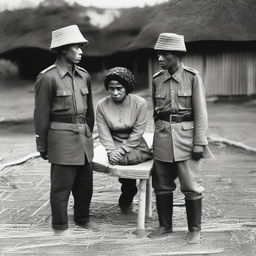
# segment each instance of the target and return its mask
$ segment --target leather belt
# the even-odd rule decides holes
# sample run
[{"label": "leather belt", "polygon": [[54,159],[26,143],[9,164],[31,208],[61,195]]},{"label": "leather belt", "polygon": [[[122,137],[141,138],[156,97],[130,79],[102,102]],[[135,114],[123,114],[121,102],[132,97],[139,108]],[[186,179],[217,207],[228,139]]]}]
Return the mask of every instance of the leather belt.
[{"label": "leather belt", "polygon": [[56,122],[71,123],[75,124],[77,123],[82,124],[86,122],[85,116],[84,115],[74,116],[66,116],[54,115],[54,116],[52,115],[50,119],[51,121]]},{"label": "leather belt", "polygon": [[193,121],[194,119],[192,115],[183,115],[185,116],[179,115],[173,115],[169,114],[171,115],[166,115],[160,116],[160,115],[156,118],[159,120],[161,120],[169,122],[173,122],[177,123],[189,121]]}]

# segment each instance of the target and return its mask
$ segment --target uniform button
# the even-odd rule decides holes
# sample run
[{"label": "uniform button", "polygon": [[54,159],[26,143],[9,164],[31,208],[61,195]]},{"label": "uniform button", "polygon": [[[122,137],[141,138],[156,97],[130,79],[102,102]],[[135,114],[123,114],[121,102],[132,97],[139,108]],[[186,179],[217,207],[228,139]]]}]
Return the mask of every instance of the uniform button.
[{"label": "uniform button", "polygon": [[66,95],[66,92],[62,93],[65,95]]},{"label": "uniform button", "polygon": [[172,132],[175,132],[175,129],[172,129]]},{"label": "uniform button", "polygon": [[186,93],[184,93],[184,96],[186,96]]},{"label": "uniform button", "polygon": [[160,95],[157,96],[160,97]]}]

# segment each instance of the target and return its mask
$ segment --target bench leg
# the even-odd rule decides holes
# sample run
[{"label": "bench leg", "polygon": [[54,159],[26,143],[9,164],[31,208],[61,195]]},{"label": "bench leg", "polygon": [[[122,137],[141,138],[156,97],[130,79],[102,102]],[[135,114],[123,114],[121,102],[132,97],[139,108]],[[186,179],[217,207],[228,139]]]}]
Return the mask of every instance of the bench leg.
[{"label": "bench leg", "polygon": [[141,179],[139,183],[139,204],[137,220],[137,230],[144,230],[145,224],[145,215],[146,197],[146,186],[147,180],[143,179]]},{"label": "bench leg", "polygon": [[150,177],[147,181],[146,199],[146,216],[148,217],[152,217],[152,178]]}]

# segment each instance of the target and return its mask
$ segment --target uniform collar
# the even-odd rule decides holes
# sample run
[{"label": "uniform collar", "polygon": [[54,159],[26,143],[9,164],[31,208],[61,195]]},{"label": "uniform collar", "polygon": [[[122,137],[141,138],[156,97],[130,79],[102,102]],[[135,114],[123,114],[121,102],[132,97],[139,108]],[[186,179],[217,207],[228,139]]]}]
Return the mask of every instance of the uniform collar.
[{"label": "uniform collar", "polygon": [[163,74],[163,80],[164,82],[171,78],[173,76],[167,71],[169,70],[165,70]]},{"label": "uniform collar", "polygon": [[163,80],[165,81],[171,78],[172,78],[178,82],[180,83],[182,79],[182,73],[184,69],[184,66],[182,62],[179,67],[174,74],[171,75],[168,71],[169,70],[165,70],[164,74],[163,75]]},{"label": "uniform collar", "polygon": [[75,74],[77,74],[81,77],[83,77],[83,71],[80,70],[77,65],[74,65],[75,69]]},{"label": "uniform collar", "polygon": [[184,66],[182,62],[179,67],[176,71],[172,76],[176,81],[180,83],[182,79],[182,73],[184,69]]},{"label": "uniform collar", "polygon": [[[59,65],[57,61],[55,64],[57,69],[59,72],[61,78],[62,78],[67,74],[71,76],[72,78],[72,73],[66,68]],[[82,77],[82,73],[75,64],[74,67],[74,74],[77,74]]]}]

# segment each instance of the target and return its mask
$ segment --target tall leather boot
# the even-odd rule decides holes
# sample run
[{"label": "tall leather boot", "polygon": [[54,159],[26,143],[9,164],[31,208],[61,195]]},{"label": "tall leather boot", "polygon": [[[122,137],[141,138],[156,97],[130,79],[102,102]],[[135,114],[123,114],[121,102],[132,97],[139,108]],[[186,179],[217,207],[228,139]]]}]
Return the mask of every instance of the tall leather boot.
[{"label": "tall leather boot", "polygon": [[201,221],[202,209],[202,199],[190,200],[185,199],[186,206],[186,210],[187,216],[188,226],[189,234],[188,232],[187,242],[191,244],[196,244],[200,242]]},{"label": "tall leather boot", "polygon": [[157,228],[148,235],[149,238],[155,238],[167,235],[167,234],[172,232],[172,224],[173,204],[173,193],[169,194],[156,195],[156,203],[158,215],[159,223],[159,227]]}]

